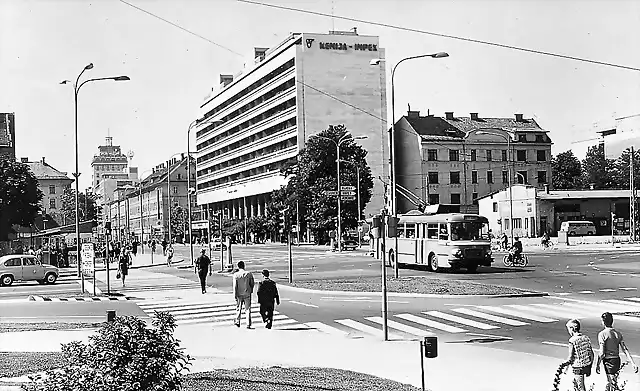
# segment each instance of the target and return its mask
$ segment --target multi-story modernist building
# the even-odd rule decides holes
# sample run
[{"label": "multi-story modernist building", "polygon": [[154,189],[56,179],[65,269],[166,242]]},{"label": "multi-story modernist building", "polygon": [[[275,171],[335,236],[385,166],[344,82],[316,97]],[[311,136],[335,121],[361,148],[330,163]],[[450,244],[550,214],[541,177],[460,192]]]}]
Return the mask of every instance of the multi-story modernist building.
[{"label": "multi-story modernist building", "polygon": [[43,193],[42,204],[42,210],[45,214],[54,219],[57,225],[63,225],[71,222],[65,221],[62,211],[62,198],[64,191],[70,187],[74,181],[66,175],[68,173],[59,171],[47,163],[44,157],[39,161],[29,162],[27,158],[21,158],[21,162],[27,165],[38,181],[38,186]]},{"label": "multi-story modernist building", "polygon": [[[396,166],[397,184],[430,204],[461,204],[463,211],[477,212],[477,199],[508,186],[510,165],[512,174],[512,183],[526,184],[541,188],[551,181],[551,141],[546,131],[533,119],[525,119],[522,114],[515,114],[514,118],[485,118],[474,112],[468,117],[456,117],[453,112],[445,112],[445,117],[423,116],[417,111],[410,111],[396,123]],[[397,201],[399,213],[416,208],[413,204],[398,194]],[[510,134],[511,152],[506,141]]]},{"label": "multi-story modernist building", "polygon": [[[106,221],[110,221],[116,239],[124,240],[133,234],[139,239],[148,240],[152,237],[159,241],[168,237],[169,215],[169,205],[180,206],[187,209],[187,163],[186,155],[171,160],[169,169],[170,177],[167,182],[167,164],[163,163],[153,168],[152,174],[136,183],[117,187],[114,192],[113,200],[107,203]],[[195,160],[192,156],[191,163],[192,180],[195,180]],[[192,206],[195,210],[195,197],[192,197]]]},{"label": "multi-story modernist building", "polygon": [[[195,127],[197,142],[197,203],[215,211],[229,211],[229,217],[242,218],[247,213],[248,217],[263,214],[271,193],[287,182],[279,170],[294,161],[309,137],[326,129],[330,125],[344,124],[352,135],[366,135],[367,139],[357,140],[368,152],[367,160],[374,178],[388,176],[388,157],[386,115],[386,84],[384,63],[372,67],[371,60],[384,59],[384,50],[379,47],[378,37],[359,35],[354,32],[331,32],[327,34],[294,33],[271,49],[255,48],[243,70],[235,75],[220,75],[221,84],[201,106],[201,122]],[[367,215],[379,211],[383,204],[384,190],[381,182],[375,181],[372,199],[365,211]]]},{"label": "multi-story modernist building", "polygon": [[14,113],[0,113],[0,158],[7,158],[14,161],[16,157],[15,152],[15,117]]}]

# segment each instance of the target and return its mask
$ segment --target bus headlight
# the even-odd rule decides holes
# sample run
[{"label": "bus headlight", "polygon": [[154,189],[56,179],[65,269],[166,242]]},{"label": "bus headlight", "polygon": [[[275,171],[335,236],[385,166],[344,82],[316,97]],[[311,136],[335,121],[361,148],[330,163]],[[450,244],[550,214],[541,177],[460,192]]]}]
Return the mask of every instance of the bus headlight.
[{"label": "bus headlight", "polygon": [[463,254],[461,250],[459,249],[455,249],[451,250],[451,255],[454,257],[458,258],[462,258],[463,256]]},{"label": "bus headlight", "polygon": [[486,256],[487,258],[491,257],[492,253],[492,251],[493,250],[489,249],[486,251]]}]

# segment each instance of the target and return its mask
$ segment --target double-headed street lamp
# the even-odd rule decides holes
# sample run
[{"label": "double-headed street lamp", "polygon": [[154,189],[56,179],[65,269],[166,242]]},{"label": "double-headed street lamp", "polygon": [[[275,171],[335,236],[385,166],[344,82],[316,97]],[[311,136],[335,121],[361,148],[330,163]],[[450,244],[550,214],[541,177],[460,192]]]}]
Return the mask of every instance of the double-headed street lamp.
[{"label": "double-headed street lamp", "polygon": [[340,177],[340,145],[344,142],[348,140],[353,140],[366,139],[367,137],[366,135],[362,135],[354,137],[347,133],[339,138],[338,141],[328,137],[317,135],[313,135],[312,137],[322,138],[330,141],[336,145],[336,149],[337,157],[336,161],[337,169],[337,177],[338,197],[337,195],[338,203],[337,219],[338,225],[337,239],[338,243],[338,251],[341,252],[342,250],[341,242],[342,238],[341,221],[341,200]]},{"label": "double-headed street lamp", "polygon": [[[392,118],[392,125],[389,132],[390,160],[391,168],[390,172],[391,190],[391,210],[394,218],[397,218],[396,181],[396,169],[395,158],[396,154],[395,145],[395,127],[396,123],[395,118],[395,89],[394,78],[397,67],[403,62],[410,60],[430,57],[431,58],[444,58],[449,56],[449,54],[445,52],[437,52],[439,53],[426,54],[407,57],[402,59],[396,63],[392,70],[391,77],[391,95],[392,100],[391,104]],[[370,61],[370,65],[378,65],[385,59],[374,59]],[[395,274],[396,279],[399,272],[397,259],[394,266]],[[398,248],[397,236],[395,239],[395,248]]]},{"label": "double-headed street lamp", "polygon": [[[86,65],[77,77],[75,84],[73,84],[74,90],[74,101],[75,123],[75,171],[73,175],[75,179],[75,225],[77,245],[77,251],[78,275],[81,279],[81,288],[84,293],[84,279],[82,274],[80,258],[79,206],[78,196],[79,192],[79,187],[78,180],[80,173],[79,174],[78,151],[78,95],[82,86],[90,82],[105,80],[122,81],[127,81],[131,79],[127,76],[117,76],[88,79],[79,84],[78,85],[80,78],[85,71],[93,68],[95,66],[91,63]],[[64,80],[59,84],[71,84],[71,80]]]}]

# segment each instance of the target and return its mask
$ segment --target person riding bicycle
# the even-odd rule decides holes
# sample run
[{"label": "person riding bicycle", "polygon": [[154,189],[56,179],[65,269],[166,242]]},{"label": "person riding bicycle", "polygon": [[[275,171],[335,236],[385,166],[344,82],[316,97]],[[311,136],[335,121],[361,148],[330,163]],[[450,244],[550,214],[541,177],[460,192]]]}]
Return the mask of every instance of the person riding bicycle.
[{"label": "person riding bicycle", "polygon": [[521,257],[523,250],[522,242],[520,242],[519,237],[515,235],[514,240],[510,252],[513,260],[517,260]]},{"label": "person riding bicycle", "polygon": [[541,239],[541,244],[543,247],[547,247],[550,246],[550,238],[548,232],[545,231]]}]

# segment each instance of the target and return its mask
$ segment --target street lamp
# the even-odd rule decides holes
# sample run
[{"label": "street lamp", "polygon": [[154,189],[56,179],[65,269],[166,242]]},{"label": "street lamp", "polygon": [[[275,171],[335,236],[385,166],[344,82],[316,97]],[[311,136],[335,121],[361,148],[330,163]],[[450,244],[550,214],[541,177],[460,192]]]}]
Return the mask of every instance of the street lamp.
[{"label": "street lamp", "polygon": [[338,230],[337,234],[338,246],[338,251],[341,252],[342,251],[341,242],[341,236],[342,232],[341,225],[341,200],[340,177],[340,146],[344,141],[349,140],[354,140],[365,139],[368,137],[366,135],[362,135],[353,137],[348,132],[339,138],[337,142],[333,139],[324,136],[316,135],[311,136],[313,137],[322,138],[330,141],[336,145],[337,160],[336,158],[337,171],[338,203],[338,210],[337,214]]},{"label": "street lamp", "polygon": [[[511,243],[513,244],[514,237],[513,228],[513,210],[512,179],[511,165],[512,161],[512,153],[511,149],[512,133],[509,132],[502,129],[477,129],[469,132],[465,135],[465,139],[468,138],[471,133],[474,133],[478,135],[492,135],[496,136],[501,137],[506,140],[507,144],[508,153],[507,154],[508,182],[509,192],[509,204],[510,222],[509,227],[510,231]],[[524,181],[524,175],[523,177],[523,183]]]},{"label": "street lamp", "polygon": [[[81,288],[84,293],[84,278],[81,271],[80,252],[79,207],[79,199],[78,201],[79,185],[78,180],[80,173],[79,174],[78,151],[78,95],[81,87],[87,83],[104,80],[123,81],[128,81],[131,79],[127,76],[117,76],[88,79],[79,84],[78,85],[80,78],[85,71],[93,69],[94,65],[91,63],[86,65],[77,77],[75,84],[73,84],[74,90],[75,134],[75,171],[73,175],[75,179],[75,225],[77,245],[76,246],[76,255],[78,267],[78,275],[81,279]],[[64,80],[59,84],[71,84],[71,80]]]},{"label": "street lamp", "polygon": [[[391,171],[390,169],[391,192],[391,206],[393,217],[397,219],[396,178],[396,169],[395,158],[396,154],[395,147],[395,127],[396,123],[395,118],[395,87],[394,80],[396,69],[402,62],[410,60],[430,57],[431,58],[444,58],[449,57],[449,54],[445,52],[437,52],[439,53],[426,54],[407,57],[402,59],[396,63],[392,70],[391,77],[391,84],[392,100],[391,104],[392,116],[392,125],[389,133],[390,157]],[[370,65],[379,65],[384,59],[379,58],[370,60]],[[398,278],[399,271],[397,259],[396,259],[394,267],[395,277]],[[397,236],[395,239],[395,247],[397,252],[398,245]]]},{"label": "street lamp", "polygon": [[[191,165],[190,142],[190,133],[193,127],[197,125],[204,124],[214,124],[219,125],[224,122],[220,120],[209,119],[211,120],[203,120],[202,118],[198,118],[190,123],[188,127],[187,134],[187,192],[188,214],[188,229],[189,235],[190,253],[191,263],[194,263],[193,241],[192,234],[192,226],[191,203],[191,196],[192,190],[190,184],[191,171],[190,169]],[[197,157],[196,159],[196,177],[197,175]],[[193,189],[194,194],[196,189]]]}]

